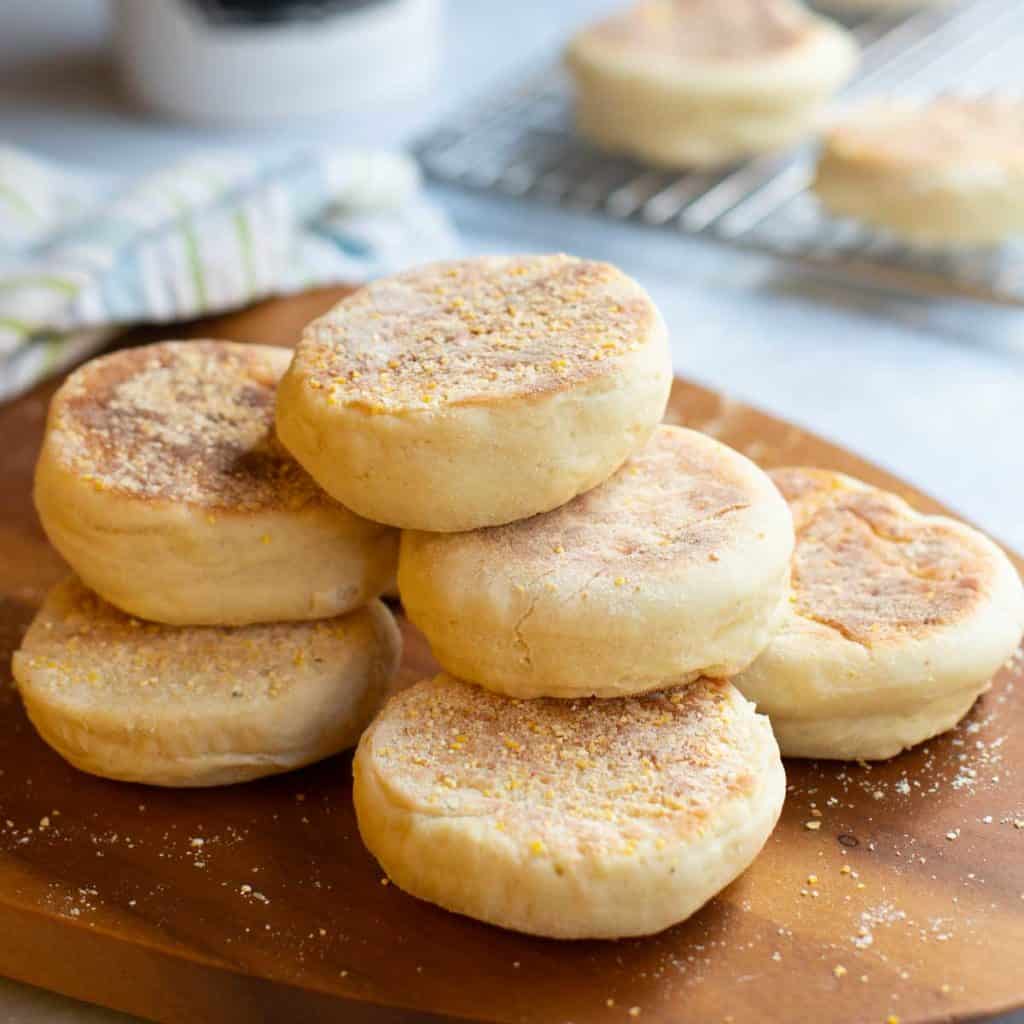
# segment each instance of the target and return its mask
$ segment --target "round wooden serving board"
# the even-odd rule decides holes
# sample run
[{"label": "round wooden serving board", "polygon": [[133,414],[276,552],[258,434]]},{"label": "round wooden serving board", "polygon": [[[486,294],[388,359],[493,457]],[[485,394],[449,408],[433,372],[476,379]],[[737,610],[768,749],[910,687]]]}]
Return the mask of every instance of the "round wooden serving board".
[{"label": "round wooden serving board", "polygon": [[[167,791],[105,782],[72,770],[34,735],[10,683],[9,659],[48,586],[66,571],[41,532],[29,501],[31,475],[53,382],[0,410],[0,673],[0,973],[163,1022],[476,1020],[510,1022],[881,1023],[894,1014],[904,1023],[974,1018],[1024,1003],[1024,734],[1024,670],[1018,657],[956,731],[894,760],[874,766],[789,761],[789,793],[781,824],[752,868],[691,920],[652,939],[558,944],[504,932],[420,903],[387,884],[359,841],[349,794],[350,759],[342,756],[312,769],[259,783],[207,791]],[[853,456],[785,423],[679,380],[673,394],[669,418],[711,433],[767,466],[802,462],[842,470],[898,491],[924,509],[939,505]],[[338,296],[321,292],[191,328],[188,333],[288,344],[303,324]],[[433,671],[424,642],[408,628],[404,680]]]}]

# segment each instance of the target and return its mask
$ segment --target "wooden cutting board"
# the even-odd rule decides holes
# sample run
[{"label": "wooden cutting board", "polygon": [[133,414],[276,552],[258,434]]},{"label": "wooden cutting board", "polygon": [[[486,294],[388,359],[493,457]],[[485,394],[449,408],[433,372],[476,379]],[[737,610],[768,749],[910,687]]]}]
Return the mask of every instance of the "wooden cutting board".
[{"label": "wooden cutting board", "polygon": [[[102,781],[73,771],[34,736],[10,684],[8,660],[48,586],[66,571],[38,527],[30,502],[30,481],[52,382],[0,412],[0,973],[162,1022],[428,1021],[455,1017],[504,1022],[815,1022],[945,1021],[988,1014],[1024,1003],[1024,736],[1013,726],[1024,719],[1024,664],[1018,658],[955,732],[883,765],[865,766],[789,761],[790,789],[781,824],[749,871],[693,919],[652,939],[558,944],[507,933],[436,909],[383,884],[380,870],[359,842],[350,799],[348,757],[269,781],[211,791],[165,791]],[[673,391],[670,419],[710,432],[766,466],[797,462],[834,468],[889,487],[929,510],[940,506],[875,468],[797,428],[680,380]],[[265,306],[184,332],[285,344],[339,293],[320,293]],[[431,672],[431,659],[421,639],[406,628],[408,679]]]}]

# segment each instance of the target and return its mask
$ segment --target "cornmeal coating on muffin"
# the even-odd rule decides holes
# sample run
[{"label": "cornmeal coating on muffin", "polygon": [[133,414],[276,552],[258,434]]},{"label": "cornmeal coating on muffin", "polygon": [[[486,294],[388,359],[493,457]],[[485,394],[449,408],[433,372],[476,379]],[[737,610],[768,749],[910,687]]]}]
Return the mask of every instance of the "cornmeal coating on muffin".
[{"label": "cornmeal coating on muffin", "polygon": [[233,624],[328,617],[354,609],[382,591],[397,562],[396,532],[358,517],[326,495],[278,441],[273,427],[276,386],[291,357],[287,349],[212,341],[170,342],[117,352],[92,361],[71,374],[52,401],[36,477],[35,498],[41,520],[52,542],[88,585],[117,606],[146,618],[174,624]]},{"label": "cornmeal coating on muffin", "polygon": [[818,22],[794,4],[769,2],[710,2],[706,0],[675,0],[672,4],[642,3],[609,18],[590,29],[596,36],[646,55],[657,55],[698,62],[735,61],[788,50],[805,42],[814,34]]},{"label": "cornmeal coating on muffin", "polygon": [[52,588],[13,658],[13,672],[28,715],[44,740],[78,769],[109,778],[166,786],[205,786],[244,781],[306,765],[352,746],[383,701],[399,664],[401,639],[392,616],[378,600],[347,616],[310,622],[230,627],[176,627],[143,621],[120,612],[72,578]]},{"label": "cornmeal coating on muffin", "polygon": [[954,726],[967,712],[1004,661],[1014,652],[1024,631],[1024,587],[1005,555],[982,534],[950,518],[918,514],[901,498],[830,471],[786,467],[771,474],[792,507],[797,536],[788,606],[782,628],[755,663],[735,678],[736,685],[770,717],[784,755],[847,758],[885,758]]},{"label": "cornmeal coating on muffin", "polygon": [[551,509],[606,479],[648,436],[664,412],[672,379],[666,331],[655,306],[640,286],[608,264],[558,255],[484,258],[431,265],[369,284],[307,327],[281,388],[277,418],[281,439],[326,490],[361,515],[398,526],[447,532],[503,523]]},{"label": "cornmeal coating on muffin", "polygon": [[356,809],[361,835],[391,879],[409,893],[461,913],[519,931],[561,938],[607,938],[656,932],[687,917],[748,866],[774,826],[784,798],[785,776],[768,723],[727,682],[707,681],[640,697],[605,700],[509,700],[443,674],[393,697],[361,741],[354,764]]},{"label": "cornmeal coating on muffin", "polygon": [[766,475],[747,459],[704,434],[663,424],[646,446],[608,481],[550,513],[501,527],[449,535],[409,532],[403,535],[399,564],[399,588],[408,616],[424,633],[444,670],[493,690],[519,697],[618,696],[661,688],[668,679],[678,684],[703,675],[726,677],[746,667],[769,642],[783,608],[793,544],[793,524],[786,504]]}]

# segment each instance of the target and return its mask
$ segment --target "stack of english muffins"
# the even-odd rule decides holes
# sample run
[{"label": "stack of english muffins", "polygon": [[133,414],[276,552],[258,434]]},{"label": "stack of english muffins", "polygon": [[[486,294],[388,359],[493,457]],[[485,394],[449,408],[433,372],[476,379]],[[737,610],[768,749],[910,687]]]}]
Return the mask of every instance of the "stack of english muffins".
[{"label": "stack of english muffins", "polygon": [[1024,632],[1024,588],[1003,553],[979,533],[945,518],[919,515],[898,498],[826,470],[791,468],[769,474],[709,436],[661,423],[672,382],[666,326],[644,290],[611,265],[558,256],[487,258],[429,266],[363,287],[307,328],[286,371],[288,353],[219,343],[168,344],[107,357],[77,371],[55,398],[38,474],[37,503],[48,533],[82,579],[56,588],[27,635],[14,667],[29,712],[43,736],[79,766],[108,776],[182,785],[231,781],[302,764],[350,744],[374,712],[398,657],[393,622],[375,598],[390,580],[399,530],[398,583],[407,615],[425,634],[444,673],[393,695],[363,734],[354,760],[356,810],[363,839],[393,881],[411,894],[479,919],[547,937],[614,937],[652,933],[687,917],[750,864],[778,821],[785,789],[782,755],[882,759],[955,725]]},{"label": "stack of english muffins", "polygon": [[360,518],[327,497],[278,443],[273,428],[275,388],[291,357],[287,350],[210,341],[164,343],[102,356],[73,373],[53,398],[36,475],[35,500],[44,529],[77,575],[53,588],[14,658],[14,673],[29,716],[44,739],[78,768],[111,778],[170,786],[201,786],[243,781],[307,764],[353,745],[383,700],[400,658],[400,637],[390,612],[377,598],[394,574],[398,533]]}]

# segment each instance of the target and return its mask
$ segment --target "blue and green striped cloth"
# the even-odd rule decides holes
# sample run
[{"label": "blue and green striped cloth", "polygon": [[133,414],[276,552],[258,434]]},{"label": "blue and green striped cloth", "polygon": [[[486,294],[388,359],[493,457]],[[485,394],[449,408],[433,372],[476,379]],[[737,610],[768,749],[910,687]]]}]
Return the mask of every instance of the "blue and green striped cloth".
[{"label": "blue and green striped cloth", "polygon": [[340,282],[356,283],[421,262],[454,254],[455,238],[444,216],[422,197],[415,165],[403,155],[384,153],[324,150],[262,160],[234,154],[205,153],[138,180],[111,186],[83,174],[70,173],[12,148],[0,148],[0,401],[9,398],[101,347],[111,335],[131,324],[173,322],[242,307],[262,298]]}]

